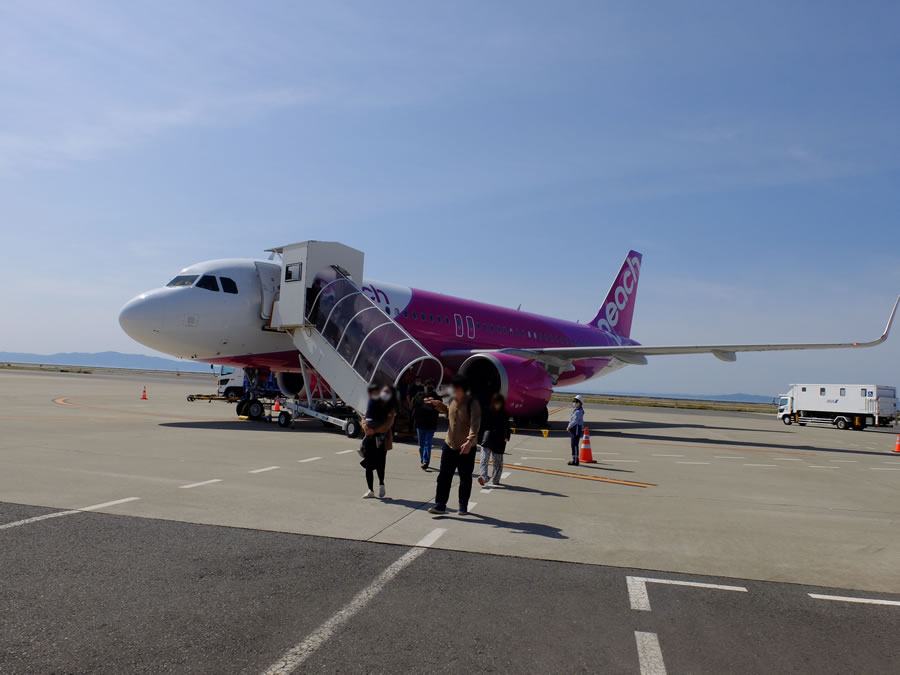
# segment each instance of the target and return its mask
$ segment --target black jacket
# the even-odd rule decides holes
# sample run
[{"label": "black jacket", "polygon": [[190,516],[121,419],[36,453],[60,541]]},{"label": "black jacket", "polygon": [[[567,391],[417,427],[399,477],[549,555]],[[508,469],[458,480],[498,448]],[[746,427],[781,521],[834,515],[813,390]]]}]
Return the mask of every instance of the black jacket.
[{"label": "black jacket", "polygon": [[[436,430],[439,417],[439,413],[435,407],[424,402],[429,396],[424,390],[417,393],[413,400],[412,407],[413,420],[416,428],[426,431],[431,431]],[[438,398],[435,392],[431,397]]]},{"label": "black jacket", "polygon": [[494,452],[502,455],[505,451],[506,445],[510,438],[511,432],[508,413],[504,410],[498,413],[492,410],[487,410],[482,421],[480,436],[482,445]]}]

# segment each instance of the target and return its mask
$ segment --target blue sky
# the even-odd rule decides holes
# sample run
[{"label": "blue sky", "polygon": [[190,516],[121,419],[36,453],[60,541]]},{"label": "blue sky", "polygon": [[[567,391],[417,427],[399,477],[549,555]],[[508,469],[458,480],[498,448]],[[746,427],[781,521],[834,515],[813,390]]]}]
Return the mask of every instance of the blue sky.
[{"label": "blue sky", "polygon": [[[591,319],[628,248],[645,253],[633,334],[644,343],[850,340],[876,337],[900,288],[900,126],[900,6],[890,2],[848,3],[408,2],[32,2],[0,3],[0,232],[2,236],[0,351],[147,351],[122,334],[115,319],[122,303],[143,290],[160,285],[186,264],[215,257],[258,256],[267,247],[307,239],[336,239],[366,251],[368,276],[568,318]],[[729,365],[708,357],[663,357],[596,381],[596,388],[620,391],[777,393],[793,380],[900,381],[900,330],[886,346],[867,352],[748,355]]]}]

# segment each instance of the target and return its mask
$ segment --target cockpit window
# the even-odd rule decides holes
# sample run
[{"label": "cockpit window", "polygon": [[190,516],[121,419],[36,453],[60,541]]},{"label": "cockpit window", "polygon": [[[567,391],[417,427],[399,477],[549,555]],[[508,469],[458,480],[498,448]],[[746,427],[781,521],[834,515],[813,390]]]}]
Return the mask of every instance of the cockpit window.
[{"label": "cockpit window", "polygon": [[215,277],[210,275],[203,275],[197,283],[196,287],[218,292],[219,290],[218,284]]},{"label": "cockpit window", "polygon": [[238,294],[238,289],[236,283],[232,279],[225,277],[220,277],[222,289],[225,293]]},{"label": "cockpit window", "polygon": [[167,284],[167,287],[181,287],[192,286],[197,279],[198,275],[178,275]]}]

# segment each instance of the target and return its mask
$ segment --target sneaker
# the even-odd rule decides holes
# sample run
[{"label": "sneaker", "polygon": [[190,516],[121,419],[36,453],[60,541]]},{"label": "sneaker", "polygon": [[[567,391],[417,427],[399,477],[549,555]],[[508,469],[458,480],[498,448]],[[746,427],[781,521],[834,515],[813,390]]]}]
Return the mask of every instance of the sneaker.
[{"label": "sneaker", "polygon": [[371,490],[367,490],[363,495],[364,500],[365,499],[370,499],[375,497],[375,493]]},{"label": "sneaker", "polygon": [[569,461],[567,464],[570,466],[578,466],[578,463],[574,461]]},{"label": "sneaker", "polygon": [[486,481],[485,481],[484,477],[480,476],[477,479],[478,482],[480,486],[484,486]]},{"label": "sneaker", "polygon": [[462,516],[466,516],[470,514],[469,513],[467,509],[467,507],[463,507],[461,506],[458,511],[458,515]]},{"label": "sneaker", "polygon": [[384,485],[382,483],[379,488],[378,497],[383,499],[386,495],[386,490]]},{"label": "sneaker", "polygon": [[429,508],[428,513],[435,515],[442,515],[446,514],[446,508],[441,506],[436,505]]},{"label": "sneaker", "polygon": [[423,471],[427,471],[428,467],[428,464],[422,462],[420,466]]}]

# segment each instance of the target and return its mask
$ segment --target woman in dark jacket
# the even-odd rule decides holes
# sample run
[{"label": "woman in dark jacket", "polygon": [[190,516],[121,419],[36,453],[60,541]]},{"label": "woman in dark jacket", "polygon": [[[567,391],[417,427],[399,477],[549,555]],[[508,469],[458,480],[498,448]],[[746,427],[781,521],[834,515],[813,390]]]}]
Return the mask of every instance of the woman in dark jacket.
[{"label": "woman in dark jacket", "polygon": [[499,486],[503,469],[503,459],[507,442],[510,440],[511,433],[509,421],[509,415],[505,407],[505,398],[498,393],[493,396],[483,419],[481,427],[481,446],[482,454],[480,468],[479,484],[484,486],[488,478],[488,465],[493,462],[492,486]]},{"label": "woman in dark jacket", "polygon": [[364,493],[363,498],[374,498],[374,475],[377,474],[379,481],[378,499],[387,496],[384,481],[385,476],[386,454],[392,447],[393,434],[392,429],[397,412],[397,402],[396,393],[392,387],[386,385],[379,391],[377,386],[369,385],[370,396],[363,426],[365,437],[361,446],[363,458],[360,464],[365,470],[368,490]]}]

